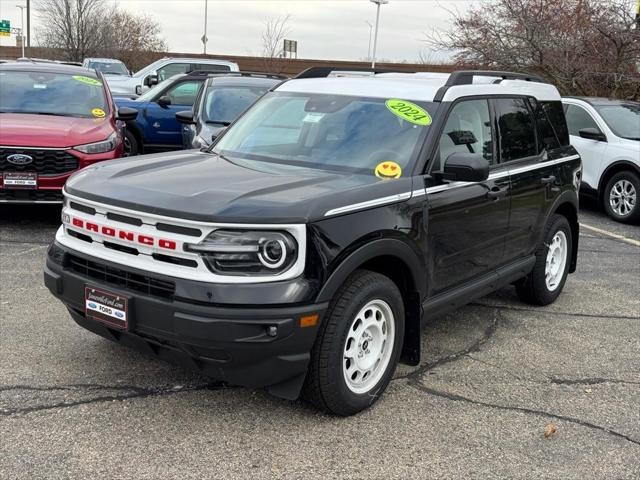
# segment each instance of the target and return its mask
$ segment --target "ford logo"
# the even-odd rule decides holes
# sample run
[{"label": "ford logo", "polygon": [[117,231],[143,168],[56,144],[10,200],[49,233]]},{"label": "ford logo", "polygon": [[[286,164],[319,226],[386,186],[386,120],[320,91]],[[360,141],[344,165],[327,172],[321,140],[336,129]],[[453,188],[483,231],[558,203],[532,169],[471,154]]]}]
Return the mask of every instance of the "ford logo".
[{"label": "ford logo", "polygon": [[33,157],[23,154],[14,154],[6,157],[6,159],[9,163],[20,166],[25,165],[27,165],[33,162]]}]

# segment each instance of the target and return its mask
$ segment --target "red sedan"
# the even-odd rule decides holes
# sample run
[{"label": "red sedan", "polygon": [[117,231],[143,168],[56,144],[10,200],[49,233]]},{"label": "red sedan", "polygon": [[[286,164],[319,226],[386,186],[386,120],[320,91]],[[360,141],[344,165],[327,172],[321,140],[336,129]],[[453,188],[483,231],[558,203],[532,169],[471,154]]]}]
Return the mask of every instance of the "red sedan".
[{"label": "red sedan", "polygon": [[94,70],[52,63],[16,63],[0,64],[0,203],[53,203],[62,201],[61,191],[68,177],[80,169],[96,162],[122,157],[123,151],[123,137],[117,120],[125,121],[136,117],[136,110],[128,108],[115,109],[109,90],[101,74]]}]

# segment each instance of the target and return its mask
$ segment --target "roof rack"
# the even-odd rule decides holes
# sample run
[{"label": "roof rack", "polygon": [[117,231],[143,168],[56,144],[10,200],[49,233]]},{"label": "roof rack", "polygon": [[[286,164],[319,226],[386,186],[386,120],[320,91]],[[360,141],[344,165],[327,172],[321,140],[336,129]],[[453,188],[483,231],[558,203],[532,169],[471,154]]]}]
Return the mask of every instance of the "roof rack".
[{"label": "roof rack", "polygon": [[229,76],[252,77],[257,77],[277,79],[285,79],[289,78],[283,75],[282,75],[259,72],[241,71],[232,71],[215,69],[207,70],[193,70],[186,75],[191,76],[197,76],[199,75],[212,76],[216,75],[221,76]]},{"label": "roof rack", "polygon": [[384,73],[417,73],[412,71],[404,71],[385,69],[378,69],[355,67],[310,67],[293,78],[299,79],[308,78],[322,78],[327,77],[334,72],[357,72],[377,74]]},{"label": "roof rack", "polygon": [[464,70],[460,71],[453,71],[444,85],[448,87],[451,86],[466,85],[473,84],[473,77],[498,77],[500,78],[493,83],[499,83],[503,80],[519,80],[543,83],[549,83],[540,76],[523,73],[501,71],[479,70]]}]

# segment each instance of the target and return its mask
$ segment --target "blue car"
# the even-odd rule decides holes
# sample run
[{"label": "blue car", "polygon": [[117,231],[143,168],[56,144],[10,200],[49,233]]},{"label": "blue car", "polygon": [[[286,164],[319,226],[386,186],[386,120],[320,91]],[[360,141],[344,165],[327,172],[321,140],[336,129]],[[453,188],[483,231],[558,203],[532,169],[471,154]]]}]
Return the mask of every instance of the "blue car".
[{"label": "blue car", "polygon": [[126,97],[115,97],[114,101],[118,107],[129,107],[138,109],[138,114],[136,120],[127,122],[125,133],[125,156],[132,156],[138,154],[183,149],[182,131],[185,127],[176,121],[176,113],[191,108],[204,81],[213,72],[195,71],[188,74],[176,75],[164,81],[135,99]]}]

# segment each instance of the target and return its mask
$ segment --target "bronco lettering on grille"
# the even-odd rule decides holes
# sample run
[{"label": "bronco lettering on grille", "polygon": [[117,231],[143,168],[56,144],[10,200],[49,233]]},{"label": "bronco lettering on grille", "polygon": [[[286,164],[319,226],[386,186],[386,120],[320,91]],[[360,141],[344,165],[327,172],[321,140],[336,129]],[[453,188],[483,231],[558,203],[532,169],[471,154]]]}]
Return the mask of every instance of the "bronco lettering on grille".
[{"label": "bronco lettering on grille", "polygon": [[175,251],[177,248],[176,242],[172,240],[157,238],[150,236],[128,231],[118,229],[83,220],[78,218],[72,217],[71,224],[75,227],[91,232],[100,233],[105,236],[127,241],[147,246],[156,246],[163,249]]}]

